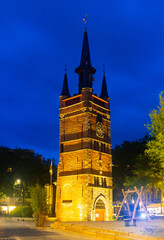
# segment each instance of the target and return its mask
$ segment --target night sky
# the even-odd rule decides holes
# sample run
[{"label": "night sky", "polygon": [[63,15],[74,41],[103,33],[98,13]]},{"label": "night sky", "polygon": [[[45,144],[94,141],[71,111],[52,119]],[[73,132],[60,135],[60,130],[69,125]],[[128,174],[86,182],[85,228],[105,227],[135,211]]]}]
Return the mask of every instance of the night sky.
[{"label": "night sky", "polygon": [[111,99],[111,125],[112,147],[126,140],[137,140],[144,137],[147,132],[145,125],[150,120],[149,113],[158,105],[160,92],[164,90],[164,0],[105,0],[101,1],[95,0],[37,0],[0,0],[0,145],[12,148],[26,148],[31,149],[47,158],[53,157],[58,160],[59,136],[59,96],[61,92],[64,76],[65,61],[67,61],[68,82],[71,95],[78,92],[78,76],[75,72],[75,68],[79,66],[81,54],[84,29],[83,19],[87,13],[87,28],[92,66],[96,68],[95,81],[93,86],[94,92],[100,95],[103,73],[103,63],[105,67],[108,92]]}]

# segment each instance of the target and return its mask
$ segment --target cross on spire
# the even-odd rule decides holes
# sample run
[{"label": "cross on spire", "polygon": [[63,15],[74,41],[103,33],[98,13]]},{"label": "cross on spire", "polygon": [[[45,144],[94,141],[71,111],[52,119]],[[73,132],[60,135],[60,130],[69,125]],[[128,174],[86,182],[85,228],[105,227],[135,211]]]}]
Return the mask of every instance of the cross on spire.
[{"label": "cross on spire", "polygon": [[85,24],[85,29],[86,31],[86,26],[87,18],[87,14],[85,14],[85,18],[83,20]]}]

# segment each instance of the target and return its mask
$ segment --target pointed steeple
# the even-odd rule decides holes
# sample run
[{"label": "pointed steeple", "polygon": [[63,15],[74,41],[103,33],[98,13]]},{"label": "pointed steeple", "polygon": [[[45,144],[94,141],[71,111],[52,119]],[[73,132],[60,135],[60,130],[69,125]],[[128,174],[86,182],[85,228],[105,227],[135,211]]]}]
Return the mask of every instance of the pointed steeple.
[{"label": "pointed steeple", "polygon": [[63,86],[61,94],[61,96],[68,97],[70,97],[70,95],[68,87],[67,73],[67,69],[66,64],[65,62],[65,72],[64,77]]},{"label": "pointed steeple", "polygon": [[[76,68],[75,71],[78,75],[79,73],[79,93],[81,93],[82,86],[83,87],[87,87],[87,85],[92,88],[93,79],[92,76],[96,71],[96,69],[92,67],[91,63],[89,47],[88,36],[86,28],[86,16],[85,18],[85,28],[83,40],[82,50],[81,55],[81,59],[79,67]],[[87,80],[88,81],[87,83],[85,78],[84,80],[84,72],[86,72],[86,66],[87,68],[88,74],[89,76]]]},{"label": "pointed steeple", "polygon": [[81,67],[85,67],[86,63],[89,65],[87,66],[91,66],[90,53],[89,48],[88,35],[86,30],[86,28],[84,32],[83,43],[81,57],[80,65]]},{"label": "pointed steeple", "polygon": [[109,99],[109,95],[108,94],[106,81],[105,72],[105,67],[103,66],[104,67],[103,72],[103,76],[102,87],[100,97],[101,98],[105,100],[108,100]]},{"label": "pointed steeple", "polygon": [[80,66],[86,67],[85,66],[87,63],[89,67],[90,66],[91,66],[90,54],[89,47],[88,36],[86,27],[87,19],[87,15],[85,15],[85,18],[83,20],[85,24],[85,30],[84,32],[83,43],[81,57]]}]

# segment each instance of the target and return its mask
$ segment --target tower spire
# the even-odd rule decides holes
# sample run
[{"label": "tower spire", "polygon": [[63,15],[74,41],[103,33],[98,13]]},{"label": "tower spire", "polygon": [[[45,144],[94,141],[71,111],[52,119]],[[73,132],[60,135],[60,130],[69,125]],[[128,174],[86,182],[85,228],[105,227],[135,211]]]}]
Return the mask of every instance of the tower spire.
[{"label": "tower spire", "polygon": [[[89,47],[88,36],[86,28],[86,23],[87,15],[85,15],[85,19],[83,19],[83,20],[85,24],[85,28],[83,40],[81,56],[80,65],[75,70],[76,73],[79,74],[79,93],[81,93],[82,86],[83,87],[87,87],[84,85],[90,85],[91,89],[92,87],[93,80],[92,76],[96,71],[96,69],[92,67],[91,63]],[[89,69],[87,70],[89,75],[88,80],[89,82],[87,83],[85,78],[85,83],[84,80],[84,74],[86,67]]]},{"label": "tower spire", "polygon": [[68,97],[70,97],[70,95],[68,87],[67,72],[67,64],[65,61],[65,72],[64,77],[63,86],[61,94],[61,96]]},{"label": "tower spire", "polygon": [[109,99],[109,95],[108,94],[106,81],[105,72],[105,66],[103,63],[103,76],[102,87],[101,91],[100,98],[107,100]]}]

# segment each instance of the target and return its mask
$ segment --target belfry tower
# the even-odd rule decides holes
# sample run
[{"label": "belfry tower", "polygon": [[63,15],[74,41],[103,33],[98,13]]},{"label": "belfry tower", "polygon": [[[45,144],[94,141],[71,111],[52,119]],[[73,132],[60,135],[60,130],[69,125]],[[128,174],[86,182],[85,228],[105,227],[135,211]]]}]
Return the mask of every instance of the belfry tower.
[{"label": "belfry tower", "polygon": [[58,170],[57,181],[56,210],[57,219],[60,221],[85,221],[89,220],[98,221],[106,221],[112,219],[112,173],[111,150],[110,112],[109,101],[105,75],[105,70],[103,73],[102,87],[100,97],[94,96],[92,87],[94,78],[93,75],[96,71],[96,69],[92,67],[91,63],[88,39],[86,28],[85,27],[83,42],[80,65],[74,70],[79,76],[79,90],[78,95],[70,96],[68,85],[67,74],[66,68],[64,77],[63,88],[60,97],[60,150]]}]

